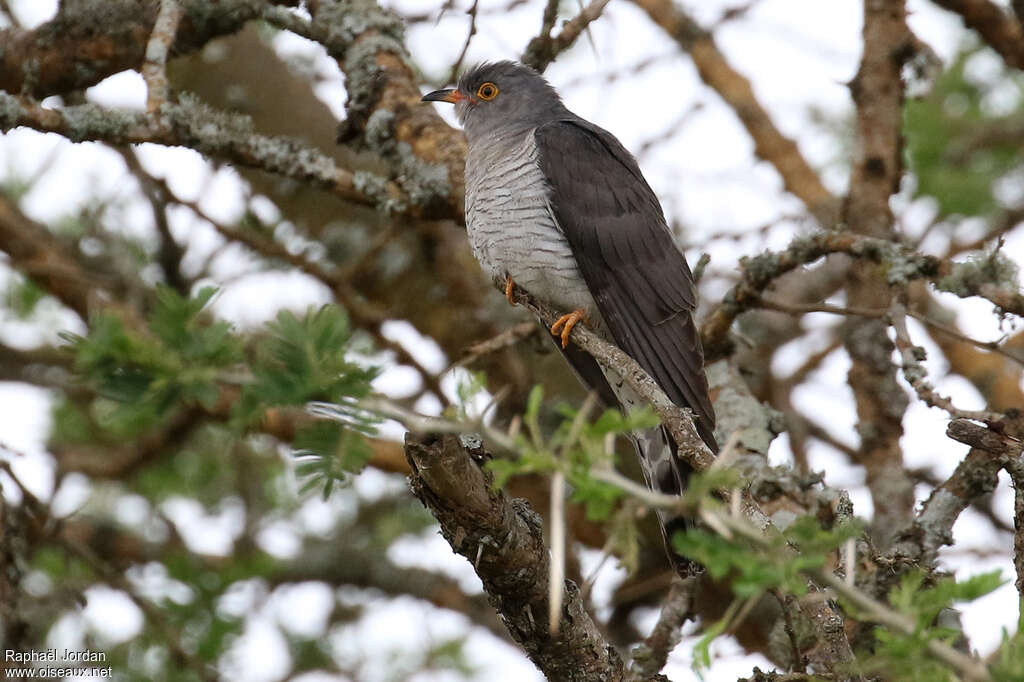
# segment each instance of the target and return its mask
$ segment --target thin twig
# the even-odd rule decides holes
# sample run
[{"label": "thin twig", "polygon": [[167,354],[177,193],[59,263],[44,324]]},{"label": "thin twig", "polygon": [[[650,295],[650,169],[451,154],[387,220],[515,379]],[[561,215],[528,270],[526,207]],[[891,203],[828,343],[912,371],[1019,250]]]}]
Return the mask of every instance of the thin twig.
[{"label": "thin twig", "polygon": [[176,35],[183,11],[177,0],[160,0],[160,5],[151,36],[147,45],[141,72],[148,88],[147,99],[147,112],[155,116],[169,99],[169,83],[166,71],[167,60]]},{"label": "thin twig", "polygon": [[[862,611],[867,619],[880,624],[906,635],[914,635],[918,628],[915,620],[892,609],[880,602],[873,599],[858,589],[847,584],[841,579],[829,572],[821,570],[808,572],[816,581],[827,586]],[[960,672],[966,680],[975,681],[992,680],[991,676],[987,668],[977,659],[961,652],[940,639],[930,639],[927,644],[928,650],[948,666]]]},{"label": "thin twig", "polygon": [[462,48],[456,60],[453,64],[450,70],[448,79],[444,84],[456,82],[463,63],[468,52],[471,42],[477,31],[477,26],[478,0],[473,0],[472,6],[466,12],[470,17],[470,25],[468,33]]},{"label": "thin twig", "polygon": [[[885,318],[889,316],[891,310],[882,308],[860,308],[822,304],[787,302],[764,296],[759,299],[760,307],[785,313],[797,315],[811,313],[826,313],[839,315],[875,318]],[[982,341],[965,335],[957,330],[932,319],[921,313],[909,310],[904,313],[926,325],[964,342],[1003,356],[1020,364],[1024,364],[1024,358],[1019,357],[1003,348],[999,342]]]},{"label": "thin twig", "polygon": [[549,35],[557,17],[557,0],[551,0],[546,8],[541,33],[530,41],[521,58],[522,62],[541,72],[562,52],[572,45],[582,32],[594,21],[599,18],[610,0],[594,0],[579,12],[577,16],[564,24],[561,32],[556,36]]},{"label": "thin twig", "polygon": [[[707,470],[714,461],[714,455],[697,433],[690,409],[675,405],[658,385],[636,361],[620,349],[586,328],[585,324],[579,323],[572,328],[570,340],[590,355],[602,366],[615,370],[630,387],[644,398],[659,417],[678,446],[678,455],[699,471]],[[521,287],[517,287],[513,293],[515,302],[527,307],[549,326],[560,317],[560,313],[532,296]]]},{"label": "thin twig", "polygon": [[895,332],[895,344],[901,355],[903,376],[914,389],[920,399],[930,406],[937,407],[956,417],[981,421],[997,421],[1002,415],[986,410],[966,410],[956,407],[950,399],[938,393],[927,379],[927,373],[921,362],[924,358],[925,351],[922,347],[914,345],[910,338],[906,323],[906,307],[895,300],[889,310],[889,320]]},{"label": "thin twig", "polygon": [[535,322],[530,321],[517,324],[503,331],[492,338],[479,342],[468,347],[461,358],[448,369],[455,367],[465,367],[474,363],[482,357],[511,347],[536,334],[540,328]]},{"label": "thin twig", "polygon": [[695,592],[699,578],[692,576],[685,579],[673,582],[665,599],[657,622],[644,643],[633,651],[633,660],[630,671],[629,682],[645,682],[657,675],[666,664],[668,656],[681,640],[682,636],[681,628],[685,622],[693,617]]}]

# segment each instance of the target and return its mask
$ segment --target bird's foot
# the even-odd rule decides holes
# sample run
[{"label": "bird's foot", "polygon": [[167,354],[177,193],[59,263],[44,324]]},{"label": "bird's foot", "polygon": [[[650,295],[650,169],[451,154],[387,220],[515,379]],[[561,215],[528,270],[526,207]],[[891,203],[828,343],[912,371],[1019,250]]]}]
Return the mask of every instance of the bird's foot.
[{"label": "bird's foot", "polygon": [[514,298],[514,294],[516,286],[514,280],[510,277],[506,277],[505,290],[505,294],[508,301],[513,306],[518,305]]},{"label": "bird's foot", "polygon": [[568,346],[570,334],[575,325],[582,320],[585,321],[585,315],[584,311],[579,309],[562,316],[552,324],[550,330],[553,335],[560,336],[563,349]]}]

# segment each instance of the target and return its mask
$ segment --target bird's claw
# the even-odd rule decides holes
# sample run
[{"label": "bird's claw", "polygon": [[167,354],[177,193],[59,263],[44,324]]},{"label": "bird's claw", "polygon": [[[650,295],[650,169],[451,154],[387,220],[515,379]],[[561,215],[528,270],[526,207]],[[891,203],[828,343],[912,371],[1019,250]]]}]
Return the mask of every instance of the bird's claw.
[{"label": "bird's claw", "polygon": [[514,297],[516,285],[514,281],[511,277],[506,277],[505,292],[506,297],[509,303],[514,306],[518,305]]},{"label": "bird's claw", "polygon": [[567,348],[570,335],[575,325],[582,320],[585,320],[585,313],[581,310],[576,310],[571,313],[562,316],[552,324],[550,330],[553,335],[560,336],[562,344],[562,348]]}]

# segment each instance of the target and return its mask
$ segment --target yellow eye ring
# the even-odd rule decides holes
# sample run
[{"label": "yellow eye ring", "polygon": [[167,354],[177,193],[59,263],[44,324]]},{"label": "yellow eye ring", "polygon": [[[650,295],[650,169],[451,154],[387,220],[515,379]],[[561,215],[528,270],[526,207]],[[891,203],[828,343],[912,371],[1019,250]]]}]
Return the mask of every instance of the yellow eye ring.
[{"label": "yellow eye ring", "polygon": [[480,99],[487,101],[493,100],[499,93],[499,89],[496,84],[489,82],[484,83],[478,88],[477,95]]}]

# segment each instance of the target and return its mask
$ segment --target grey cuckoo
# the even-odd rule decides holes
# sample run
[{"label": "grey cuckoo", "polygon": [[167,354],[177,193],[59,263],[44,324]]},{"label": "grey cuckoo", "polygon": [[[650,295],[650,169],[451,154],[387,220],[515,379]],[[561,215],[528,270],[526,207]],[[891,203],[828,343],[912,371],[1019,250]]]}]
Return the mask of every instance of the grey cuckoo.
[{"label": "grey cuckoo", "polygon": [[[572,326],[582,318],[594,331],[615,342],[651,375],[672,401],[693,411],[697,431],[712,450],[718,450],[713,433],[715,420],[703,366],[703,353],[692,315],[696,305],[696,290],[688,264],[675,244],[658,201],[632,156],[612,134],[568,111],[554,89],[537,72],[520,64],[505,61],[478,65],[463,75],[456,88],[430,92],[422,100],[453,103],[468,140],[466,164],[466,224],[473,253],[494,281],[505,284],[508,297],[516,285],[563,311],[572,311],[552,326],[552,334],[560,334],[562,351],[583,381],[607,403],[628,411],[644,403],[613,370],[603,369],[588,355],[567,343]],[[654,428],[631,436],[649,487],[668,494],[680,494],[691,470],[678,456],[675,444],[664,428]],[[661,517],[666,540],[682,519]],[[684,571],[688,563],[673,555],[677,568]]]}]

